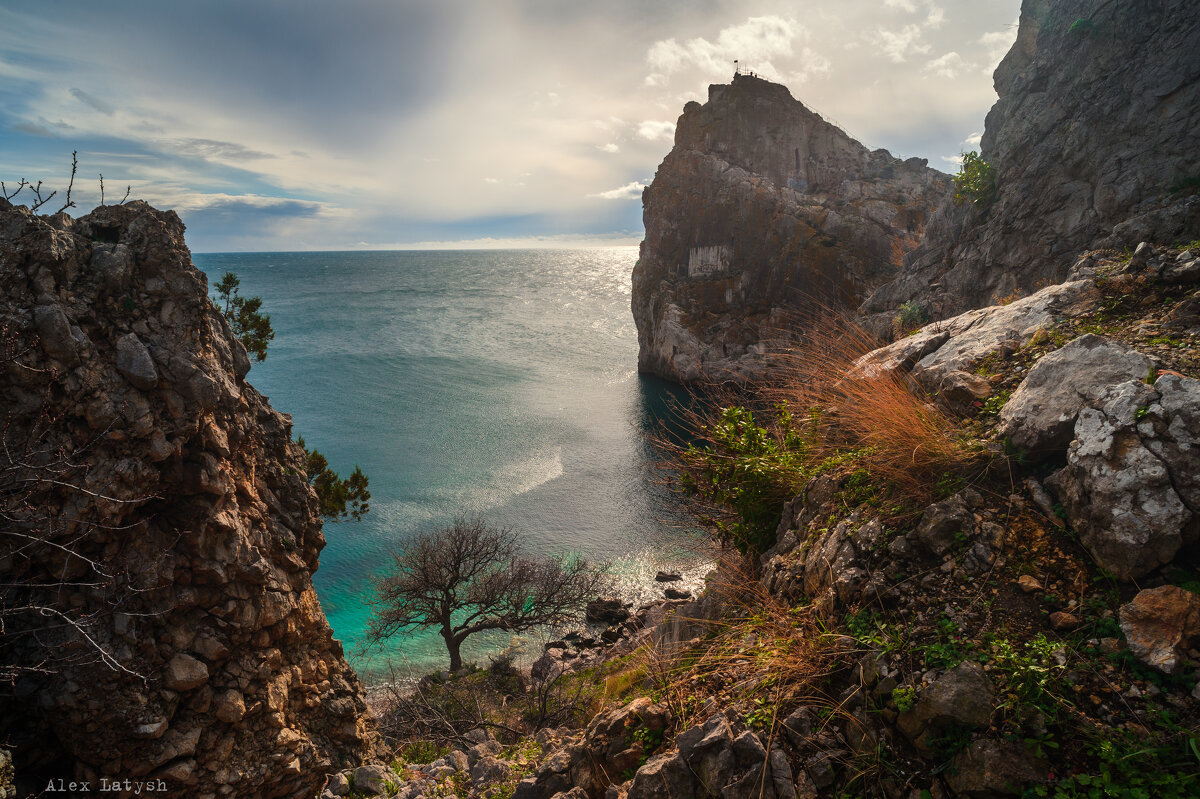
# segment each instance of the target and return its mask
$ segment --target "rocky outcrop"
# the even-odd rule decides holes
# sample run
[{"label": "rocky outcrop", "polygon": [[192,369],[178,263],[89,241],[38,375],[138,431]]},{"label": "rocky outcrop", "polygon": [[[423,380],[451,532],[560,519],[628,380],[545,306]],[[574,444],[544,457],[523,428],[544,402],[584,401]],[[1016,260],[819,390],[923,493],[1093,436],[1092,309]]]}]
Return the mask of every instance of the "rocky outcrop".
[{"label": "rocky outcrop", "polygon": [[707,104],[688,103],[677,125],[675,145],[643,196],[646,235],[633,276],[633,314],[639,330],[639,370],[679,381],[738,379],[760,375],[765,355],[784,326],[825,306],[854,307],[872,288],[896,273],[904,254],[916,246],[935,207],[949,194],[949,177],[927,167],[923,159],[898,160],[883,150],[870,151],[791,97],[786,87],[740,74],[728,85],[711,85]]},{"label": "rocky outcrop", "polygon": [[1064,279],[1076,253],[1085,249],[1132,247],[1142,240],[1185,241],[1200,237],[1200,151],[1195,146],[1195,132],[1200,125],[1200,51],[1193,45],[1200,32],[1200,9],[1188,0],[1169,0],[1148,4],[1073,0],[1023,0],[1017,40],[994,74],[998,99],[987,117],[980,155],[996,169],[996,200],[986,205],[943,206],[920,246],[907,256],[902,275],[877,290],[862,306],[862,313],[878,313],[876,328],[886,328],[900,303],[916,300],[933,318],[943,318]]},{"label": "rocky outcrop", "polygon": [[[371,754],[373,739],[360,687],[321,611],[311,580],[324,542],[316,497],[304,477],[304,453],[291,439],[291,423],[245,381],[250,359],[209,299],[205,277],[192,265],[179,218],[139,202],[99,208],[83,218],[39,217],[0,200],[0,330],[3,334],[0,394],[5,400],[3,487],[5,526],[0,541],[4,588],[5,667],[16,674],[15,690],[0,718],[0,737],[15,744],[19,777],[163,778],[173,796],[313,796],[334,767]],[[34,615],[12,611],[24,605],[48,609]]]}]

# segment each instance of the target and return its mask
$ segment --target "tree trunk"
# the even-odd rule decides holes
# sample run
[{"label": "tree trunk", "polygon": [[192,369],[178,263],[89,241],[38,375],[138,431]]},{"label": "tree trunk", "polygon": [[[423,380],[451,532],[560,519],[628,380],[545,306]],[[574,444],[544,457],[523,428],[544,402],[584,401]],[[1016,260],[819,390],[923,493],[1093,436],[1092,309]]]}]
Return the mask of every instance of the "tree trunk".
[{"label": "tree trunk", "polygon": [[460,651],[462,640],[447,632],[443,632],[443,636],[449,653],[450,659],[449,671],[455,672],[461,669],[463,665]]}]

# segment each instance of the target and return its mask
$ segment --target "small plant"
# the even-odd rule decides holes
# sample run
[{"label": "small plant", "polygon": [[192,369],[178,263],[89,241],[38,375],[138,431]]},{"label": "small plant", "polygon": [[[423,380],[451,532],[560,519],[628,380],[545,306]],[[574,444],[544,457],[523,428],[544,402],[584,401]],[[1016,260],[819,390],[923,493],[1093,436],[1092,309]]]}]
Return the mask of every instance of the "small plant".
[{"label": "small plant", "polygon": [[994,201],[997,189],[997,176],[994,167],[976,152],[962,153],[962,162],[959,173],[953,177],[955,190],[954,201],[960,206],[968,202],[980,208],[986,208]]},{"label": "small plant", "polygon": [[915,707],[917,700],[917,692],[914,687],[906,686],[901,686],[892,690],[892,700],[899,712],[907,712],[911,710]]},{"label": "small plant", "polygon": [[900,305],[896,316],[893,320],[893,329],[897,337],[901,337],[918,328],[925,322],[926,316],[923,306],[919,303],[909,300]]}]

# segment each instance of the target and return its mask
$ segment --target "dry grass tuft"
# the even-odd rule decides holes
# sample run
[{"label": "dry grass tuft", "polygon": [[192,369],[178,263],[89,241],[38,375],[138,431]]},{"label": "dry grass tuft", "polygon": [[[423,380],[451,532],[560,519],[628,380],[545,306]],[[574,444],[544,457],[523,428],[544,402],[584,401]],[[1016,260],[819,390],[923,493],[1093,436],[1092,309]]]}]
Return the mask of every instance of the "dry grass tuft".
[{"label": "dry grass tuft", "polygon": [[825,678],[834,672],[854,647],[837,644],[841,637],[826,633],[811,606],[792,608],[769,593],[743,569],[724,562],[709,590],[723,598],[727,613],[717,620],[692,620],[688,623],[698,625],[700,634],[668,651],[656,650],[647,663],[647,673],[658,697],[669,705],[681,729],[706,720],[715,713],[732,707],[768,742],[782,734],[779,726],[790,710],[802,704],[823,706],[835,710],[835,703],[820,691]]}]

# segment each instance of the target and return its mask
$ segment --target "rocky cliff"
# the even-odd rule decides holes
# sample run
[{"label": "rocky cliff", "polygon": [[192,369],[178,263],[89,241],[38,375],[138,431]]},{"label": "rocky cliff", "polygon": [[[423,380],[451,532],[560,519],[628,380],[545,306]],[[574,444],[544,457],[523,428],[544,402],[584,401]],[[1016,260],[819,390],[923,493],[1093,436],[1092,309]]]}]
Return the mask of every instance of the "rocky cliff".
[{"label": "rocky cliff", "polygon": [[882,150],[872,152],[792,98],[786,87],[740,74],[728,85],[712,85],[707,104],[688,103],[678,122],[675,145],[643,195],[646,234],[633,275],[633,312],[639,333],[639,370],[680,381],[739,378],[760,374],[771,340],[778,339],[785,324],[823,305],[854,307],[874,287],[895,274],[904,255],[919,242],[932,211],[950,193],[949,179],[919,159],[898,160]]},{"label": "rocky cliff", "polygon": [[76,220],[62,214],[44,218],[0,200],[0,396],[4,397],[3,458],[0,465],[2,603],[5,642],[2,669],[13,680],[0,721],[0,740],[15,748],[18,779],[87,779],[163,779],[172,796],[313,796],[333,767],[371,754],[373,738],[360,687],[322,613],[311,582],[324,541],[315,495],[304,477],[303,451],[291,438],[291,423],[246,382],[250,359],[208,297],[205,277],[192,265],[179,218],[139,202],[100,208]]},{"label": "rocky cliff", "polygon": [[1190,0],[1157,0],[1137,3],[1084,0],[1023,0],[1017,41],[994,73],[997,100],[987,117],[980,155],[995,168],[997,192],[992,204],[944,207],[922,243],[906,259],[903,274],[877,290],[861,307],[865,314],[878,314],[875,327],[883,329],[903,301],[918,301],[932,318],[942,318],[1062,281],[1080,250],[1131,247],[1142,241],[1187,241],[1200,237],[1200,153],[1196,131],[1200,129],[1200,9]]}]

